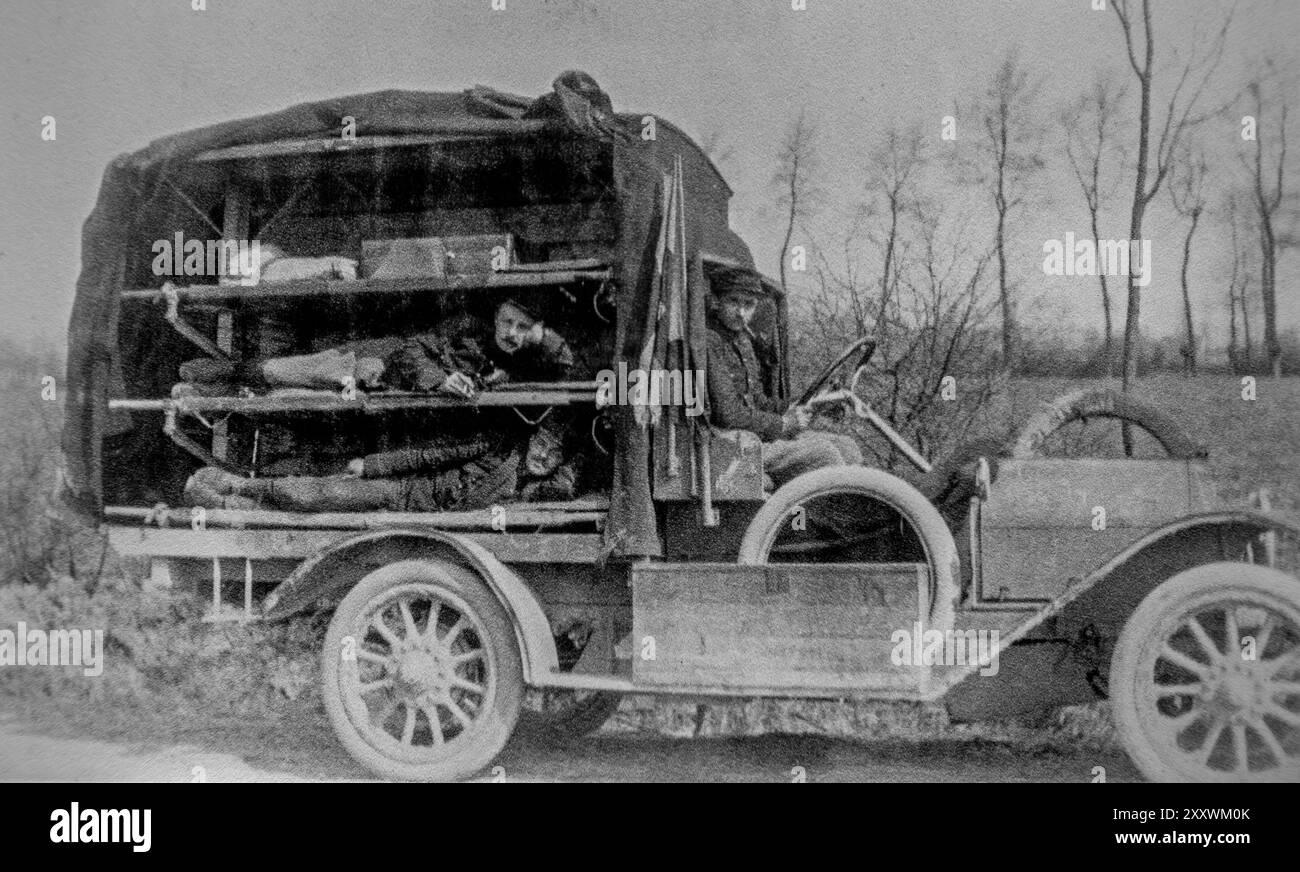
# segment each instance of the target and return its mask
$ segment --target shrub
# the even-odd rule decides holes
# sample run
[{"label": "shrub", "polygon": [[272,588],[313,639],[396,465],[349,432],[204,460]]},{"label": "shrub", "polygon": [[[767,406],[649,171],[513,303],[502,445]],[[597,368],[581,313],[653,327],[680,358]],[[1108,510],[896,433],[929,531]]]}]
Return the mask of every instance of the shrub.
[{"label": "shrub", "polygon": [[107,578],[92,591],[66,574],[43,585],[0,585],[0,612],[10,630],[20,620],[30,628],[103,630],[103,671],[99,676],[87,676],[81,667],[6,667],[0,671],[0,695],[15,701],[46,705],[68,716],[113,720],[162,719],[180,723],[226,717],[280,717],[301,706],[316,706],[317,654],[324,631],[319,622],[307,618],[280,624],[213,624],[201,622],[202,604],[195,599],[145,591],[121,577]]}]

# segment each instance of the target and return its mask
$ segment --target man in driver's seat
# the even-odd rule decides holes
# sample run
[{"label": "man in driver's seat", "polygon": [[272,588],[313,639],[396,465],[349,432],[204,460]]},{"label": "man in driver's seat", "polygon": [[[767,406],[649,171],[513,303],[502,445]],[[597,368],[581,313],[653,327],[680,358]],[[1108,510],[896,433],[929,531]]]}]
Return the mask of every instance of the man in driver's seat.
[{"label": "man in driver's seat", "polygon": [[817,468],[845,464],[861,464],[864,456],[852,437],[810,429],[812,413],[807,406],[786,407],[782,401],[772,398],[765,391],[763,375],[749,324],[764,293],[756,276],[742,271],[729,271],[714,277],[709,302],[708,329],[708,380],[711,424],[724,429],[741,429],[754,432],[763,443],[764,471],[778,487],[801,473]]}]

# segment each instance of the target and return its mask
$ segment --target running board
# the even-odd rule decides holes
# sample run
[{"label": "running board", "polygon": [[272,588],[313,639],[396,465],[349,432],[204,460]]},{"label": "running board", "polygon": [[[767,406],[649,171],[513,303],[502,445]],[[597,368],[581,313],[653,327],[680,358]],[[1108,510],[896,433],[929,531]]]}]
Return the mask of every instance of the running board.
[{"label": "running board", "polygon": [[889,701],[927,702],[936,700],[939,695],[931,691],[920,691],[913,689],[858,689],[803,687],[734,687],[691,685],[654,685],[638,684],[630,679],[609,675],[577,674],[569,672],[551,672],[540,681],[536,675],[528,686],[537,688],[611,692],[628,695],[709,698],[779,698],[844,700],[854,698]]}]

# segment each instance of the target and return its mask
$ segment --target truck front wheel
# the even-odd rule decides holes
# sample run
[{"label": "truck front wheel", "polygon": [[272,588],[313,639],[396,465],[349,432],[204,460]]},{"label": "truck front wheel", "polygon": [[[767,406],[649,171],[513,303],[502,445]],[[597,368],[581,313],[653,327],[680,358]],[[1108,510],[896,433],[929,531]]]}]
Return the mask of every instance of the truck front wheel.
[{"label": "truck front wheel", "polygon": [[1109,688],[1116,728],[1126,751],[1147,778],[1156,781],[1207,782],[1300,781],[1300,580],[1268,567],[1226,562],[1195,567],[1177,574],[1147,595],[1130,617],[1118,638],[1112,661]]}]

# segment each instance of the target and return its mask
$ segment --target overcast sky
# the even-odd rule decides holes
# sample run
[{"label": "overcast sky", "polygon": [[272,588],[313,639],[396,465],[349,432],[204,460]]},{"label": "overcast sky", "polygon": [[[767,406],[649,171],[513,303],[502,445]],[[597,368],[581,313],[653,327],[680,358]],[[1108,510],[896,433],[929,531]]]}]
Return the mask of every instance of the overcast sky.
[{"label": "overcast sky", "polygon": [[[0,212],[0,332],[62,341],[79,263],[79,227],[92,207],[103,168],[113,156],[175,131],[279,109],[296,102],[386,88],[457,90],[479,82],[526,95],[542,94],[562,69],[585,68],[610,93],[618,111],[654,111],[699,137],[716,132],[731,155],[721,165],[733,188],[732,223],[751,244],[762,268],[774,273],[781,229],[771,181],[779,140],[801,109],[823,129],[823,165],[832,182],[826,215],[852,202],[863,182],[865,153],[887,127],[919,120],[938,138],[940,119],[988,79],[1007,48],[1019,45],[1026,66],[1045,79],[1044,100],[1055,112],[1108,66],[1128,75],[1115,14],[1092,11],[1092,0],[807,0],[807,10],[793,11],[789,0],[506,0],[506,10],[493,12],[490,0],[207,0],[207,11],[192,11],[190,0],[9,0],[0,39],[4,207]],[[1059,175],[1047,180],[1048,202],[1023,219],[1013,239],[1027,294],[1039,300],[1030,315],[1057,323],[1096,326],[1101,322],[1095,281],[1050,279],[1039,270],[1043,240],[1087,231],[1087,215],[1066,171],[1058,131],[1043,150]],[[1293,61],[1300,29],[1298,0],[1240,0],[1227,59],[1210,100],[1223,100],[1239,89],[1242,71],[1268,51]],[[1144,325],[1161,334],[1178,329],[1181,234],[1162,194],[1152,218],[1156,278],[1146,296]],[[1220,326],[1226,249],[1213,219],[1192,266],[1198,317]],[[1156,5],[1157,37],[1165,59],[1226,7],[1212,0],[1165,0]],[[1286,254],[1278,281],[1283,325],[1300,325],[1297,252]],[[1235,116],[1204,132],[1228,160],[1241,145]],[[1127,236],[1127,204],[1120,197],[1102,235]],[[57,118],[57,141],[41,141],[40,120],[48,114]],[[1300,137],[1292,129],[1293,163],[1300,163]],[[1216,181],[1226,180],[1227,164],[1219,162]]]}]

